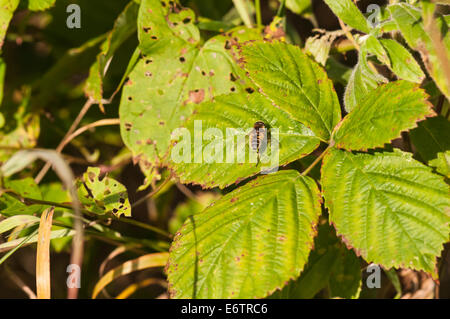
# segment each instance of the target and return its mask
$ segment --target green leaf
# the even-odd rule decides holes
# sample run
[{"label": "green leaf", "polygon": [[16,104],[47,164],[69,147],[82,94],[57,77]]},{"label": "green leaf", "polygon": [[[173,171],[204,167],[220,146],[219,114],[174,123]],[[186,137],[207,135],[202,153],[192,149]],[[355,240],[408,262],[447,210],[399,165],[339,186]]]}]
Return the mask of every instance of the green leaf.
[{"label": "green leaf", "polygon": [[[0,214],[7,217],[17,215],[30,215],[42,211],[41,205],[32,205],[28,206],[23,203],[18,199],[11,194],[4,192],[5,193],[0,192]],[[29,198],[33,199],[42,200],[42,195],[37,185],[32,178],[27,178],[19,180],[5,180],[4,184],[2,188],[6,190],[10,190],[24,198]]]},{"label": "green leaf", "polygon": [[101,215],[111,212],[118,217],[123,214],[128,217],[131,216],[131,207],[128,198],[128,194],[126,188],[120,183],[113,179],[105,176],[101,179],[100,172],[100,168],[94,167],[89,167],[87,171],[83,176],[82,180],[78,182],[78,194],[80,201],[86,209]]},{"label": "green leaf", "polygon": [[432,160],[428,162],[429,165],[436,168],[437,172],[447,177],[448,178],[450,178],[450,150],[445,151],[447,152],[437,154],[437,158]]},{"label": "green leaf", "polygon": [[[1,105],[3,100],[4,88],[4,84],[6,69],[6,64],[2,58],[0,58],[0,107]],[[4,123],[4,121],[2,122],[1,118],[0,121],[0,129],[3,127]],[[2,116],[0,112],[0,117]]]},{"label": "green leaf", "polygon": [[40,219],[38,217],[30,215],[16,215],[11,217],[10,217],[0,221],[0,234],[4,233],[17,227],[23,225],[31,226],[36,224],[39,223]]},{"label": "green leaf", "polygon": [[286,111],[295,119],[309,127],[320,138],[327,141],[331,135],[333,129],[340,119],[340,105],[332,83],[323,69],[315,62],[303,53],[299,47],[280,42],[269,43],[265,42],[254,42],[242,47],[243,65],[248,70],[250,78],[259,86],[265,95]]},{"label": "green leaf", "polygon": [[5,37],[9,24],[16,9],[19,3],[19,0],[0,0],[0,50],[3,46]]},{"label": "green leaf", "polygon": [[31,91],[28,87],[24,93],[24,97],[21,103],[18,107],[11,107],[5,108],[3,115],[7,119],[4,126],[0,128],[0,146],[5,147],[0,149],[0,165],[10,157],[15,151],[15,149],[30,148],[35,147],[40,131],[40,122],[39,117],[37,114],[29,112],[30,106],[29,106]]},{"label": "green leaf", "polygon": [[425,119],[425,117],[434,115],[430,104],[427,100],[427,94],[415,84],[401,80],[383,85],[371,92],[361,104],[345,117],[337,131],[334,135],[334,139],[337,147],[344,148],[348,150],[365,150],[370,148],[381,147],[386,143],[399,136],[402,131],[415,127],[417,121]]},{"label": "green leaf", "polygon": [[197,36],[192,22],[196,18],[190,15],[190,11],[169,5],[163,8],[160,1],[147,0],[142,3],[139,15],[139,26],[140,46],[144,54],[129,77],[129,81],[125,84],[119,111],[121,122],[121,132],[123,140],[134,156],[146,162],[147,166],[155,166],[165,162],[170,145],[170,137],[173,131],[181,126],[192,113],[195,105],[210,100],[215,96],[226,93],[243,91],[251,86],[243,71],[236,64],[233,59],[234,51],[233,46],[240,42],[262,37],[257,30],[240,28],[209,39],[203,46],[199,45]]},{"label": "green leaf", "polygon": [[[190,183],[201,184],[205,189],[217,186],[223,188],[262,171],[266,172],[285,165],[310,153],[319,146],[320,141],[306,126],[290,118],[289,114],[275,106],[261,94],[255,92],[251,94],[236,94],[217,96],[213,102],[207,102],[200,105],[196,108],[195,113],[186,124],[187,131],[181,132],[178,142],[171,150],[171,160],[170,167],[179,176],[181,183]],[[268,129],[267,147],[264,151],[260,151],[260,160],[258,164],[257,153],[250,146],[250,134],[256,121],[262,121]]]},{"label": "green leaf", "polygon": [[370,32],[370,28],[368,23],[365,17],[353,2],[352,0],[325,0],[325,3],[328,5],[335,15],[348,25],[353,28],[368,34]]},{"label": "green leaf", "polygon": [[[387,79],[372,70],[369,66],[367,58],[369,48],[366,47],[373,43],[370,41],[366,41],[361,45],[361,49],[359,53],[358,61],[351,74],[344,95],[344,102],[346,111],[350,112],[362,102],[367,96],[371,92],[377,87],[379,83],[387,82]],[[379,41],[375,41],[374,45]]]},{"label": "green leaf", "polygon": [[[10,241],[0,244],[0,252],[10,250],[21,244],[24,245],[28,245],[34,243],[36,243],[38,239],[38,235],[36,231],[34,235],[32,234],[27,237],[23,237]],[[74,235],[76,231],[69,229],[59,229],[57,230],[52,230],[51,233],[50,238],[53,239],[57,239],[61,238],[70,237]]]},{"label": "green leaf", "polygon": [[312,12],[312,5],[311,0],[286,0],[286,7],[293,12],[299,15]]},{"label": "green leaf", "polygon": [[404,48],[401,44],[394,40],[388,39],[380,39],[381,43],[386,51],[388,55],[390,60],[390,64],[388,64],[394,73],[401,79],[407,80],[411,82],[417,83],[421,83],[424,79],[425,75],[417,62],[408,50]]},{"label": "green leaf", "polygon": [[442,245],[449,240],[450,206],[449,189],[442,177],[432,174],[430,168],[414,160],[411,154],[398,151],[393,153],[355,154],[335,149],[331,149],[324,159],[322,170],[322,183],[325,205],[329,210],[330,220],[335,226],[338,234],[348,246],[353,248],[368,262],[380,264],[387,268],[396,267],[404,267],[427,271],[436,276],[435,263],[443,248]]},{"label": "green leaf", "polygon": [[323,288],[328,288],[329,297],[354,298],[358,295],[361,284],[361,271],[359,261],[357,257],[353,251],[346,248],[336,236],[334,229],[328,223],[327,219],[321,219],[317,237],[314,242],[314,248],[311,252],[306,266],[299,278],[295,281],[291,282],[280,291],[276,291],[270,298],[295,299],[310,299],[317,295]]},{"label": "green leaf", "polygon": [[450,149],[450,122],[445,118],[441,116],[436,116],[438,117],[429,118],[425,121],[418,123],[418,127],[413,130],[411,130],[410,135],[411,140],[421,158],[426,162],[436,158],[439,152],[444,152]]},{"label": "green leaf", "polygon": [[195,199],[191,199],[177,206],[173,214],[169,221],[169,225],[168,226],[170,233],[175,234],[178,229],[183,225],[187,218],[193,215],[201,212],[207,207],[220,197],[216,194],[211,192],[202,192],[195,197]]},{"label": "green leaf", "polygon": [[54,5],[56,0],[28,0],[28,8],[32,11],[42,11],[47,9],[53,6]]},{"label": "green leaf", "polygon": [[282,287],[286,281],[298,277],[306,262],[313,243],[314,227],[321,212],[320,201],[320,193],[314,181],[310,177],[301,177],[297,171],[283,171],[261,177],[226,195],[203,212],[195,215],[180,229],[172,244],[167,270],[170,295],[175,298],[261,298]]},{"label": "green leaf", "polygon": [[200,39],[200,34],[198,28],[194,25],[195,19],[195,14],[191,9],[181,7],[178,1],[172,1],[163,5],[159,0],[142,0],[139,11],[138,22],[138,36],[141,50],[146,54],[152,53],[155,48],[162,48],[170,45],[174,49],[182,49],[178,46],[190,44],[192,47],[199,43]]},{"label": "green leaf", "polygon": [[116,20],[113,28],[104,42],[101,47],[101,51],[97,57],[95,62],[91,67],[89,76],[86,82],[85,93],[92,98],[102,104],[103,94],[103,79],[106,74],[109,65],[116,51],[137,29],[136,22],[138,14],[139,5],[133,2],[130,2]]},{"label": "green leaf", "polygon": [[447,63],[450,59],[450,38],[448,35],[448,26],[444,20],[440,18],[433,20],[433,23],[437,22],[436,31],[443,30],[443,34],[438,36],[443,40],[439,43],[443,47],[438,49],[432,39],[431,30],[428,28],[426,29],[422,20],[422,12],[417,8],[406,3],[400,3],[389,6],[388,9],[409,46],[421,53],[422,59],[427,70],[443,94],[450,100],[450,87],[448,84],[448,75],[445,74],[445,68],[442,64],[441,58],[447,59]]},{"label": "green leaf", "polygon": [[335,58],[331,57],[327,60],[327,62],[325,67],[329,78],[335,83],[338,83],[344,86],[346,86],[349,81],[350,78],[352,73],[352,69],[336,60]]},{"label": "green leaf", "polygon": [[333,32],[327,32],[324,34],[318,34],[315,36],[308,38],[305,45],[305,51],[313,56],[315,60],[323,66],[325,66],[328,59],[331,46],[334,41],[338,36],[342,35],[342,31],[337,31]]}]

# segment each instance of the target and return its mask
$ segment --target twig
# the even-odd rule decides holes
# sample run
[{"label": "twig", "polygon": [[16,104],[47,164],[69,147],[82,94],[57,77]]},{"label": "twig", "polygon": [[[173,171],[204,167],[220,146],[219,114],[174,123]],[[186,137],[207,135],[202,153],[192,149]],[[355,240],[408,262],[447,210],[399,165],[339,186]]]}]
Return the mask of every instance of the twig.
[{"label": "twig", "polygon": [[[93,99],[89,98],[83,106],[78,115],[74,121],[64,137],[58,146],[57,145],[56,151],[57,153],[61,153],[63,149],[66,144],[65,141],[76,129],[83,118],[90,108],[95,102]],[[35,179],[35,181],[38,185],[40,183],[50,168],[52,163],[48,162],[47,162],[38,174]]]},{"label": "twig", "polygon": [[179,182],[177,182],[176,185],[177,188],[187,197],[198,202],[198,200],[195,194],[188,188],[184,185]]},{"label": "twig", "polygon": [[436,55],[439,60],[444,73],[446,78],[448,92],[450,92],[450,61],[447,55],[447,51],[441,38],[441,33],[436,25],[434,17],[430,16],[429,20],[427,22],[424,26],[425,30],[426,30],[430,37],[436,53]]},{"label": "twig", "polygon": [[36,295],[31,288],[24,283],[19,276],[12,271],[8,266],[5,266],[5,271],[7,272],[8,276],[26,295],[31,299],[37,299],[37,297]]},{"label": "twig", "polygon": [[356,41],[351,33],[345,24],[341,19],[338,19],[342,30],[343,30],[346,36],[353,44],[355,48],[359,51],[360,51],[360,47],[358,43]]},{"label": "twig", "polygon": [[85,132],[92,128],[96,127],[112,125],[119,125],[120,123],[120,119],[113,118],[115,119],[103,119],[89,124],[80,128],[65,138],[61,143],[61,149],[62,149],[75,138]]}]

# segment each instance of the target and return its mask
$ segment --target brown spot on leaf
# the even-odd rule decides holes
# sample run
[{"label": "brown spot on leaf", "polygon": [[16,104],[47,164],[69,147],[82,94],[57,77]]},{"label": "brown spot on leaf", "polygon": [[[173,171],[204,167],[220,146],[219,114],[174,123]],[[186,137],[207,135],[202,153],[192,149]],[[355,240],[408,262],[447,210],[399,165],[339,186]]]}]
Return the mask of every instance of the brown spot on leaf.
[{"label": "brown spot on leaf", "polygon": [[203,89],[196,89],[198,90],[189,91],[189,100],[194,103],[197,104],[201,103],[204,100],[205,96],[205,90]]}]

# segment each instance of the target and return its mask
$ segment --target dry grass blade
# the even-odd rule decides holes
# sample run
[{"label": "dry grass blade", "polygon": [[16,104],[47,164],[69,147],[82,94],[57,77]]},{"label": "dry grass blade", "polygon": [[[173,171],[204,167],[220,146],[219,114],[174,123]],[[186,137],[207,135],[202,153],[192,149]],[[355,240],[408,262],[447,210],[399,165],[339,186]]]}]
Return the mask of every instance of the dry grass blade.
[{"label": "dry grass blade", "polygon": [[139,282],[135,283],[129,286],[120,293],[116,298],[117,299],[126,299],[133,294],[139,289],[147,287],[151,285],[157,284],[165,288],[167,288],[167,282],[164,280],[157,278],[149,278]]},{"label": "dry grass blade", "polygon": [[54,207],[53,207],[46,210],[42,213],[40,223],[38,235],[37,249],[36,266],[36,277],[37,299],[51,299],[50,267],[50,249],[51,231],[53,215],[54,211]]},{"label": "dry grass blade", "polygon": [[104,276],[99,280],[95,286],[93,291],[92,298],[95,299],[102,290],[110,283],[117,278],[128,274],[137,271],[145,269],[159,267],[163,267],[166,265],[168,258],[169,253],[166,252],[162,253],[154,253],[145,255],[133,260],[128,261],[117,267],[111,270]]},{"label": "dry grass blade", "polygon": [[[41,159],[51,164],[54,170],[65,186],[69,191],[72,201],[72,205],[75,213],[74,222],[75,235],[73,239],[73,246],[71,258],[71,264],[77,264],[81,269],[83,257],[83,244],[84,230],[82,220],[81,205],[79,201],[77,192],[74,185],[74,179],[73,172],[58,151],[42,149],[29,149],[16,152],[10,159],[1,166],[0,171],[1,174],[6,177],[10,176],[20,171],[36,160]],[[77,299],[78,289],[76,288],[68,288],[68,298],[73,299]]]}]

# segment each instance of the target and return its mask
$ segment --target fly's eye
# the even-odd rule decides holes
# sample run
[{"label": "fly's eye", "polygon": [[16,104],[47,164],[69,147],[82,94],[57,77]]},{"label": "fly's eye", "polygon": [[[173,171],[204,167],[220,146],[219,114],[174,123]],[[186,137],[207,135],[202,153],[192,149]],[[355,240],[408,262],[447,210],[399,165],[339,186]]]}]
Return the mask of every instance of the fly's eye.
[{"label": "fly's eye", "polygon": [[265,126],[264,122],[260,121],[258,121],[254,123],[254,128],[257,129],[265,128]]}]

